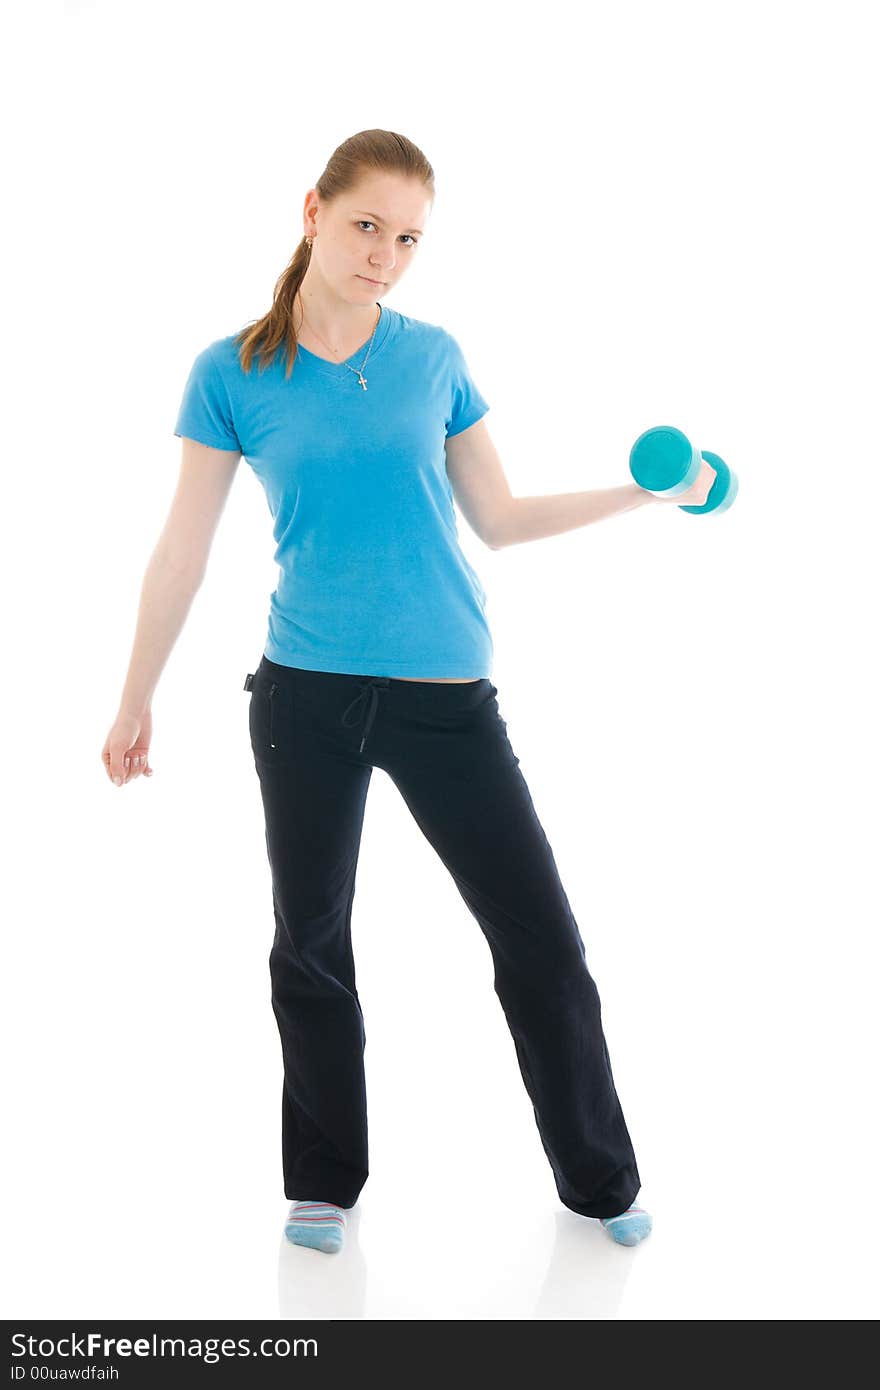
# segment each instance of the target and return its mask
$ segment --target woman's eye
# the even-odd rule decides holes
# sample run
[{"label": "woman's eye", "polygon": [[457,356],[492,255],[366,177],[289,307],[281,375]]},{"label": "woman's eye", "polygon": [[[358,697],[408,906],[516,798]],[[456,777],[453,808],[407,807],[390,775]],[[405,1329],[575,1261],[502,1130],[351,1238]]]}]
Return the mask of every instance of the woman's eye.
[{"label": "woman's eye", "polygon": [[[373,226],[376,225],[367,220],[359,220],[357,225],[362,226]],[[414,237],[409,234],[401,234],[407,237],[413,245],[417,245],[418,243]]]}]

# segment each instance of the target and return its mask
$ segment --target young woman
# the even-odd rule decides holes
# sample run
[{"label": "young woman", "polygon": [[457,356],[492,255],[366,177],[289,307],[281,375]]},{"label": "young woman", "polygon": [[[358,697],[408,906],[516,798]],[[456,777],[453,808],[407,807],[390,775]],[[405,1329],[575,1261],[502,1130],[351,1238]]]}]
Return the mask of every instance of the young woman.
[{"label": "young woman", "polygon": [[[289,1239],[328,1252],[341,1248],[347,1216],[368,1176],[363,1017],[356,989],[350,927],[357,861],[368,786],[375,766],[392,778],[488,940],[500,999],[561,1201],[573,1211],[601,1221],[618,1242],[633,1245],[650,1231],[651,1218],[635,1201],[642,1182],[611,1072],[596,986],[587,968],[583,942],[498,707],[483,587],[459,547],[452,496],[477,534],[492,548],[559,532],[657,499],[636,485],[557,497],[514,499],[482,418],[488,409],[450,332],[382,305],[418,254],[434,199],[433,171],[421,151],[401,134],[371,129],[343,142],[304,201],[304,235],[262,320],[198,353],[186,384],[174,433],[183,438],[182,472],[174,505],[150,567],[121,709],[101,756],[117,785],[150,773],[151,693],[205,570],[212,537],[241,456],[257,472],[272,512],[280,581],[271,596],[266,647],[256,671],[247,675],[250,738],[264,809],[276,924],[269,971],[283,1057],[282,1150]],[[702,483],[674,502],[704,502],[708,487]]]}]

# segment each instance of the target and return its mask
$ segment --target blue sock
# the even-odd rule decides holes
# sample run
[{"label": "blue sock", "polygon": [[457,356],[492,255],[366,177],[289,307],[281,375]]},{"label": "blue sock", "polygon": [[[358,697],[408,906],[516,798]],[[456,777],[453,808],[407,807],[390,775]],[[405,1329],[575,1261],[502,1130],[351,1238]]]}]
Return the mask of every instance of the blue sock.
[{"label": "blue sock", "polygon": [[285,1235],[293,1243],[329,1253],[337,1252],[342,1248],[346,1223],[345,1210],[334,1204],[316,1201],[294,1200],[291,1206],[285,1226]]},{"label": "blue sock", "polygon": [[645,1210],[634,1202],[625,1212],[608,1218],[600,1218],[602,1225],[613,1237],[619,1243],[630,1246],[637,1244],[649,1234],[652,1228],[652,1218]]}]

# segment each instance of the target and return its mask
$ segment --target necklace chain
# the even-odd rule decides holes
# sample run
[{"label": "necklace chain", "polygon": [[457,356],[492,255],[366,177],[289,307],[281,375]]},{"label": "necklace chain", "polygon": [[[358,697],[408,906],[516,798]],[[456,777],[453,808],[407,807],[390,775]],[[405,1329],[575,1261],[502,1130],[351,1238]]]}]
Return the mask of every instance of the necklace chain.
[{"label": "necklace chain", "polygon": [[[359,368],[352,367],[346,362],[336,365],[342,365],[357,375],[362,389],[367,391],[367,382],[362,373],[372,349],[374,337],[381,317],[381,305],[376,305],[379,311],[369,341],[366,354]],[[310,329],[331,352],[334,351],[315,329]],[[311,250],[311,240],[309,240],[309,250]],[[303,319],[305,322],[305,314],[303,309]]]}]

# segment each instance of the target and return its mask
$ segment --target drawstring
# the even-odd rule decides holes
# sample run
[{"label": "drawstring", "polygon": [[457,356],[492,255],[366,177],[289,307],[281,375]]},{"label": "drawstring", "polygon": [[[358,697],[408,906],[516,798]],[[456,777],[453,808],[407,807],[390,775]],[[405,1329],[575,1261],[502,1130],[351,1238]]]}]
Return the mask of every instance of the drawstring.
[{"label": "drawstring", "polygon": [[[362,752],[378,706],[379,688],[387,688],[389,684],[389,677],[373,677],[359,682],[360,686],[360,692],[345,710],[341,718],[341,723],[347,727],[351,727],[356,723],[360,713],[359,707],[369,694],[370,704],[365,724],[364,732],[358,752]],[[350,720],[349,714],[354,715]]]}]

